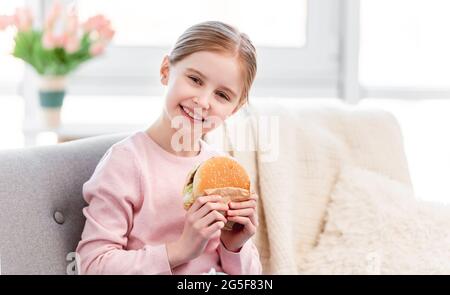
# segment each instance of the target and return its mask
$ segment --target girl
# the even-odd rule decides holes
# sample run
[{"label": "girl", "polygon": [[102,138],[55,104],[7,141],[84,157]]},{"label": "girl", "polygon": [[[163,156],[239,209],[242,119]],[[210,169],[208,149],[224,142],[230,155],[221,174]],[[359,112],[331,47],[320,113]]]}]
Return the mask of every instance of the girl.
[{"label": "girl", "polygon": [[[164,108],[159,118],[146,130],[136,132],[109,148],[97,166],[92,176],[83,186],[83,197],[89,205],[82,210],[87,220],[77,250],[80,274],[198,274],[205,273],[212,269],[229,274],[260,274],[262,270],[258,252],[251,239],[256,231],[257,224],[256,207],[257,195],[252,191],[251,200],[227,205],[220,203],[220,195],[200,196],[188,211],[184,211],[181,191],[189,171],[197,164],[215,155],[224,155],[202,140],[202,136],[216,127],[245,104],[256,73],[256,54],[255,49],[248,37],[229,25],[219,22],[204,22],[187,29],[179,38],[169,55],[164,57],[160,71],[162,85],[167,86]],[[228,220],[238,223],[232,231],[221,230]],[[173,139],[183,134],[183,144],[180,149],[179,141]],[[183,127],[173,126],[175,121],[184,122]],[[226,211],[225,217],[217,211]]]}]

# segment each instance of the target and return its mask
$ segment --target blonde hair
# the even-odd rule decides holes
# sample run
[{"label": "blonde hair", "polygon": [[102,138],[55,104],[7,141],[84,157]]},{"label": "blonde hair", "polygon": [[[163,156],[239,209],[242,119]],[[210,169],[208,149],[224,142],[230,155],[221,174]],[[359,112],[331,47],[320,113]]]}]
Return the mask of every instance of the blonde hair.
[{"label": "blonde hair", "polygon": [[227,53],[237,57],[241,66],[241,71],[243,75],[244,85],[241,95],[240,95],[238,108],[248,102],[248,95],[252,84],[256,75],[257,68],[256,55],[256,50],[249,38],[246,34],[240,32],[233,26],[217,21],[207,21],[195,25],[189,28],[178,38],[169,55],[169,60],[171,64],[175,64],[191,54],[201,51],[205,51]]}]

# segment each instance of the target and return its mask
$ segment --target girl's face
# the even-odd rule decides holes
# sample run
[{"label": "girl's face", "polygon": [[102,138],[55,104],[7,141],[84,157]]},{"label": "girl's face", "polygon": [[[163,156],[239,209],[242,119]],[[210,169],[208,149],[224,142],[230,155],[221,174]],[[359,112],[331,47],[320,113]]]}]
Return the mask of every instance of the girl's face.
[{"label": "girl's face", "polygon": [[236,57],[213,52],[202,51],[191,54],[174,65],[169,65],[168,55],[164,59],[161,68],[161,81],[163,85],[167,86],[166,92],[165,115],[173,124],[173,119],[177,118],[189,123],[192,131],[194,126],[201,126],[201,133],[204,134],[217,127],[229,116],[235,113],[238,109],[240,95],[243,89],[243,84],[241,71],[239,62]]}]

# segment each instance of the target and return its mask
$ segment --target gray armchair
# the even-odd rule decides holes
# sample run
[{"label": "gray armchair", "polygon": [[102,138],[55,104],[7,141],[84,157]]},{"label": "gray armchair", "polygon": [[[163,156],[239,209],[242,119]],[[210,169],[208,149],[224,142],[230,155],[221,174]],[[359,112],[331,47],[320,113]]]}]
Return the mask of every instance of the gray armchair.
[{"label": "gray armchair", "polygon": [[11,150],[0,151],[0,259],[1,274],[75,274],[75,257],[74,252],[81,235],[85,220],[81,210],[86,205],[82,197],[82,186],[90,177],[101,158],[110,146],[129,135],[124,133],[93,137],[57,145]]}]

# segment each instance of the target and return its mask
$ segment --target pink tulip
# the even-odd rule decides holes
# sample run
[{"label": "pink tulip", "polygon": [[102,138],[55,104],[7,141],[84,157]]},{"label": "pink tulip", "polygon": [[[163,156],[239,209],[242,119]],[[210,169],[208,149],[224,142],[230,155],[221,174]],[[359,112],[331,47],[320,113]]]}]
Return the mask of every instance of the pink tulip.
[{"label": "pink tulip", "polygon": [[68,15],[66,19],[66,31],[69,35],[73,35],[77,33],[78,29],[78,17],[76,14],[72,14],[72,13]]},{"label": "pink tulip", "polygon": [[8,26],[13,25],[14,21],[14,18],[11,16],[4,15],[0,15],[0,31],[3,30],[5,30]]},{"label": "pink tulip", "polygon": [[66,34],[67,36],[65,40],[64,47],[68,53],[72,53],[76,52],[79,48],[80,46],[80,42],[78,34],[79,25],[78,18],[77,14],[73,11],[72,10],[67,17],[66,22]]},{"label": "pink tulip", "polygon": [[[62,11],[62,7],[58,0],[52,7],[45,22],[45,27],[42,39],[43,47],[47,49],[62,48],[68,53],[73,53],[80,49],[80,33],[90,34],[89,36],[91,43],[89,51],[92,56],[96,56],[103,53],[107,45],[112,39],[115,33],[111,26],[111,22],[104,16],[100,14],[89,18],[89,19],[80,25],[77,13],[74,8],[70,9],[65,13]],[[62,32],[55,32],[55,24],[61,17],[62,19],[64,27]],[[79,31],[81,27],[82,32]]]},{"label": "pink tulip", "polygon": [[[74,53],[80,48],[79,28],[80,29],[77,12],[74,7],[72,7],[66,11],[63,11],[62,5],[57,0],[53,5],[45,22],[44,34],[42,40],[43,45],[45,49],[64,48],[69,53]],[[63,26],[55,27],[55,26],[59,20]]]},{"label": "pink tulip", "polygon": [[105,48],[105,44],[101,42],[97,42],[92,44],[89,51],[92,56],[96,56],[102,54]]},{"label": "pink tulip", "polygon": [[26,8],[17,8],[14,17],[14,22],[19,31],[27,31],[31,29],[32,27],[33,18],[30,9],[25,7]]},{"label": "pink tulip", "polygon": [[92,56],[96,56],[102,53],[107,45],[112,39],[115,33],[115,32],[111,27],[111,22],[102,15],[97,15],[90,18],[83,23],[83,29],[85,33],[89,34],[91,42],[90,53]]},{"label": "pink tulip", "polygon": [[77,36],[71,36],[65,40],[64,46],[65,50],[69,53],[73,53],[77,51],[78,50],[80,46],[80,42]]},{"label": "pink tulip", "polygon": [[62,6],[60,2],[59,1],[55,1],[51,7],[49,12],[45,20],[45,24],[44,26],[45,30],[52,30],[57,20],[60,16],[62,12]]},{"label": "pink tulip", "polygon": [[110,21],[106,19],[103,15],[95,15],[97,16],[90,17],[87,21],[83,23],[83,28],[86,33],[87,33],[98,30],[103,27],[107,27],[110,26]]},{"label": "pink tulip", "polygon": [[47,31],[48,32],[45,32],[42,38],[42,44],[44,48],[50,50],[56,47],[56,43],[52,33]]},{"label": "pink tulip", "polygon": [[113,37],[115,33],[116,32],[109,27],[104,27],[100,29],[99,28],[98,34],[99,32],[99,37],[100,39],[109,41],[112,40]]},{"label": "pink tulip", "polygon": [[67,34],[63,33],[65,34],[55,36],[54,38],[55,38],[56,47],[60,47],[58,48],[64,47],[64,45],[66,42],[66,41],[68,38]]},{"label": "pink tulip", "polygon": [[[45,32],[42,38],[42,43],[44,48],[50,50],[55,48],[59,48],[66,47],[65,43],[68,43],[69,36],[67,34],[57,35],[56,35],[51,32]],[[72,49],[76,46],[72,44],[68,46]]]}]

